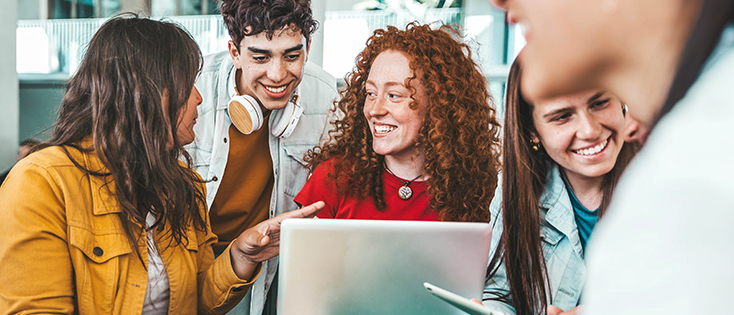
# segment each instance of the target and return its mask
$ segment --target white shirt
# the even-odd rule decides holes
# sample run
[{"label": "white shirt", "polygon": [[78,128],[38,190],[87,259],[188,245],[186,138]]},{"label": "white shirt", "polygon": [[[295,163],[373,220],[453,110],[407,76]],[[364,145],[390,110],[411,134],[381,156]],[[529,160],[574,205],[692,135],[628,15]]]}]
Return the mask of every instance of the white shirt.
[{"label": "white shirt", "polygon": [[[148,279],[146,292],[142,314],[164,315],[168,313],[169,299],[170,289],[168,277],[162,260],[155,243],[153,229],[147,229],[147,236],[148,260]],[[156,218],[149,212],[146,217],[146,229],[154,224]]]},{"label": "white shirt", "polygon": [[587,260],[588,280],[582,302],[584,315],[619,314],[731,314],[734,310],[732,303],[734,279],[734,179],[734,92],[734,25],[729,25],[698,79],[687,93],[657,125],[644,148],[622,176],[607,214],[599,223],[589,243]]}]

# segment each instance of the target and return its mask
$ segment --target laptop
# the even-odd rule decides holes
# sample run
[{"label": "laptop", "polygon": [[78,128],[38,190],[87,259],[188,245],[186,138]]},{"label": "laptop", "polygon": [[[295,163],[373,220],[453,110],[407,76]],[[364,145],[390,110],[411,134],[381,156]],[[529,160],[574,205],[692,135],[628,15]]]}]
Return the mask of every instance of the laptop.
[{"label": "laptop", "polygon": [[431,295],[423,286],[426,281],[467,298],[480,298],[484,287],[490,245],[491,225],[484,223],[319,219],[288,219],[283,222],[281,227],[278,287],[278,313],[286,315],[297,314],[305,315],[396,314],[466,314],[457,308]]}]

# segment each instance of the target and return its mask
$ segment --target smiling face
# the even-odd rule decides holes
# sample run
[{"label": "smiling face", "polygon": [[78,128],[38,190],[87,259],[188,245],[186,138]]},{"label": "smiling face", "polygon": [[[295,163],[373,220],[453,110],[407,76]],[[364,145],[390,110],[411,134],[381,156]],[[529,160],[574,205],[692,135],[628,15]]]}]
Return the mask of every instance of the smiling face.
[{"label": "smiling face", "polygon": [[[416,143],[427,109],[427,99],[424,87],[417,79],[411,80],[410,85],[415,91],[414,95],[406,85],[407,79],[413,77],[413,72],[409,66],[409,60],[403,52],[391,51],[386,51],[379,54],[373,62],[365,86],[367,95],[364,108],[364,115],[368,122],[373,138],[373,149],[376,153],[397,159],[408,160],[422,154],[416,147]],[[418,106],[414,109],[409,106],[413,101]]]},{"label": "smiling face", "polygon": [[626,125],[621,103],[613,94],[593,91],[537,102],[533,107],[532,115],[536,133],[531,136],[534,142],[539,141],[549,157],[562,167],[570,180],[577,179],[587,180],[601,177],[612,170],[616,162],[617,157],[624,143],[623,134]]},{"label": "smiling face", "polygon": [[290,97],[303,78],[303,69],[307,60],[308,52],[308,43],[306,39],[300,32],[288,27],[274,33],[272,39],[268,39],[265,32],[243,38],[238,48],[231,40],[229,44],[229,51],[235,65],[240,70],[236,82],[240,94],[253,96],[258,100],[261,106],[268,110],[281,109],[285,107]]}]

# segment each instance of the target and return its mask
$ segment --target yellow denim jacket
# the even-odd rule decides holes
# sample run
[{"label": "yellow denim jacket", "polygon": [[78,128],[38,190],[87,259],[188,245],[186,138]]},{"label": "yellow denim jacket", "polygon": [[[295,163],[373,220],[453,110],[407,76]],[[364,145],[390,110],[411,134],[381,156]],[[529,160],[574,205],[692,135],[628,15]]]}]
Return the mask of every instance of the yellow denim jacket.
[{"label": "yellow denim jacket", "polygon": [[[141,230],[137,244],[141,257],[137,257],[125,232],[119,215],[120,211],[110,179],[88,175],[72,163],[61,147],[50,147],[28,156],[15,166],[0,189],[0,312],[7,314],[51,313],[56,314],[141,314],[148,280],[146,234]],[[242,298],[259,274],[260,266],[249,281],[239,279],[232,269],[229,248],[215,260],[211,245],[217,241],[211,230],[206,209],[201,209],[207,224],[207,231],[197,231],[191,226],[187,233],[188,245],[168,246],[169,233],[156,231],[155,241],[166,269],[170,285],[169,314],[218,314],[226,312]],[[105,172],[104,166],[94,154],[84,154],[73,148],[67,148],[74,159],[87,169]],[[82,147],[89,147],[92,143],[88,140],[81,143]]]}]

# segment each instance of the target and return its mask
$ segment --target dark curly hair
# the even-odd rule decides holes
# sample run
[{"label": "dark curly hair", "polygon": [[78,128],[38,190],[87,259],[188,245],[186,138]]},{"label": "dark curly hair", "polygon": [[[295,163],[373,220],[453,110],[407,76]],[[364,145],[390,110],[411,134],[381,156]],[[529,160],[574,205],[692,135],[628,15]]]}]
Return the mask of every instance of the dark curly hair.
[{"label": "dark curly hair", "polygon": [[264,31],[270,41],[276,32],[287,27],[300,32],[308,40],[318,27],[318,22],[313,18],[309,0],[222,0],[220,7],[224,22],[232,40],[238,48],[244,37],[259,34]]},{"label": "dark curly hair", "polygon": [[[487,81],[472,58],[469,46],[459,40],[459,32],[451,26],[442,25],[436,30],[413,21],[404,31],[390,25],[387,30],[379,29],[367,40],[367,47],[358,55],[355,69],[346,78],[346,87],[335,110],[342,118],[333,122],[328,141],[306,153],[305,159],[311,169],[336,156],[330,179],[344,181],[338,193],[346,193],[358,197],[372,197],[378,210],[385,207],[382,178],[384,157],[373,151],[371,132],[363,112],[366,96],[365,85],[372,63],[380,53],[391,50],[405,53],[415,74],[409,81],[419,80],[425,88],[427,96],[427,112],[416,143],[425,153],[424,169],[429,178],[427,182],[431,208],[439,212],[440,218],[445,221],[489,222],[489,205],[495,190],[500,162],[499,126],[493,100],[487,89]],[[414,100],[411,108],[417,108]]]}]

